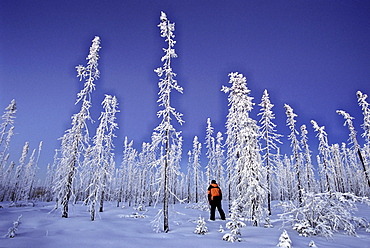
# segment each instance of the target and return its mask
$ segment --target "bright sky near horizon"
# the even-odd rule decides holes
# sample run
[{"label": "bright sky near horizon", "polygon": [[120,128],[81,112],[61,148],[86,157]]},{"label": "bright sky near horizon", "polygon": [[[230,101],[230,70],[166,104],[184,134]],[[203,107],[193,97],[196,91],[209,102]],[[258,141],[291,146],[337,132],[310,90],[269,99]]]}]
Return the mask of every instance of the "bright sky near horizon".
[{"label": "bright sky near horizon", "polygon": [[247,83],[256,104],[251,116],[257,120],[261,98],[264,89],[268,89],[276,117],[277,131],[283,135],[284,146],[289,146],[284,103],[289,104],[297,115],[298,129],[303,123],[309,127],[311,150],[317,150],[317,143],[309,120],[315,119],[320,126],[325,125],[330,143],[347,142],[348,128],[343,126],[344,118],[335,113],[336,109],[343,109],[356,118],[354,122],[360,135],[362,120],[361,110],[357,103],[356,90],[370,95],[370,1],[312,0],[308,1],[268,0],[207,1],[201,0],[180,1],[174,0],[110,0],[52,1],[6,0],[0,2],[0,108],[1,114],[13,98],[17,101],[16,133],[11,142],[11,160],[18,161],[24,142],[29,141],[31,149],[36,149],[40,141],[44,142],[39,165],[42,178],[46,165],[53,162],[54,150],[60,147],[59,139],[70,126],[72,114],[79,111],[80,105],[75,106],[76,95],[84,85],[76,76],[75,65],[85,65],[91,42],[95,35],[102,37],[99,65],[101,76],[92,95],[93,100],[92,115],[96,122],[102,109],[100,104],[106,94],[116,95],[120,104],[119,125],[116,142],[116,155],[121,161],[122,143],[125,135],[135,142],[135,148],[140,149],[142,141],[149,142],[152,131],[159,123],[156,113],[159,109],[157,101],[158,79],[154,69],[161,66],[162,48],[166,46],[158,27],[160,12],[164,11],[171,22],[175,22],[176,58],[172,64],[178,83],[185,89],[183,94],[173,93],[171,105],[184,115],[185,124],[177,129],[183,131],[184,143],[183,162],[187,161],[187,152],[195,135],[204,143],[206,120],[210,117],[215,130],[224,132],[228,107],[227,95],[220,91],[223,85],[228,85],[228,73],[237,71],[247,76]]}]

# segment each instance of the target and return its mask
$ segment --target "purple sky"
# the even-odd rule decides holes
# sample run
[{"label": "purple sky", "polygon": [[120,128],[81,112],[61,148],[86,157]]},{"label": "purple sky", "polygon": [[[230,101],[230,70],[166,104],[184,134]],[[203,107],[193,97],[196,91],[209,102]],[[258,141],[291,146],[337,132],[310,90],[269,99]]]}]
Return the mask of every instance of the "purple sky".
[{"label": "purple sky", "polygon": [[[370,94],[370,1],[281,0],[257,1],[244,0],[234,1],[213,1],[193,0],[189,1],[155,0],[95,1],[5,0],[0,2],[0,108],[1,114],[13,98],[17,101],[18,110],[15,126],[16,133],[11,142],[11,160],[18,161],[24,141],[29,141],[32,149],[37,148],[40,141],[44,142],[40,163],[40,175],[44,174],[46,165],[53,162],[54,150],[60,147],[59,139],[70,126],[70,116],[79,111],[80,105],[75,106],[76,95],[83,86],[76,76],[75,65],[85,65],[89,48],[95,35],[101,36],[100,67],[101,77],[97,82],[97,89],[93,94],[93,119],[98,119],[104,94],[116,95],[120,103],[119,126],[116,151],[116,155],[121,162],[122,141],[126,135],[135,142],[135,148],[140,149],[142,141],[149,142],[152,131],[159,123],[155,113],[159,110],[157,102],[158,78],[153,70],[161,65],[162,48],[166,45],[160,35],[158,26],[160,11],[166,12],[168,18],[176,24],[176,51],[179,57],[172,63],[178,82],[184,89],[184,94],[174,93],[172,104],[178,111],[184,113],[185,124],[181,128],[185,141],[183,161],[187,161],[187,152],[191,147],[192,138],[196,135],[204,142],[206,119],[210,117],[216,131],[224,132],[227,110],[227,95],[220,91],[222,85],[228,85],[228,73],[237,71],[245,75],[255,103],[259,103],[264,89],[268,90],[273,104],[278,132],[284,135],[283,141],[285,148],[289,146],[284,103],[290,104],[298,116],[297,125],[307,124],[310,135],[311,150],[316,150],[317,143],[309,120],[314,119],[321,126],[325,124],[330,143],[347,141],[348,129],[343,126],[343,117],[335,113],[336,109],[343,109],[355,117],[355,124],[359,133],[362,121],[361,108],[357,105],[356,90]],[[251,115],[259,121],[257,105]]]}]

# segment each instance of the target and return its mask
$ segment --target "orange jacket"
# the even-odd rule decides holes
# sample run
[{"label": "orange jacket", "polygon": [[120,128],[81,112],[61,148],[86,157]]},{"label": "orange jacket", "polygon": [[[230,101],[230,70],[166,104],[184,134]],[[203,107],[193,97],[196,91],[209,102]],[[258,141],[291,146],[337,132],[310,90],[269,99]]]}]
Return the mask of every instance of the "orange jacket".
[{"label": "orange jacket", "polygon": [[218,185],[219,184],[214,183],[212,185],[211,183],[209,187],[208,188],[208,192],[207,190],[208,196],[208,201],[217,200],[222,200],[222,192]]}]

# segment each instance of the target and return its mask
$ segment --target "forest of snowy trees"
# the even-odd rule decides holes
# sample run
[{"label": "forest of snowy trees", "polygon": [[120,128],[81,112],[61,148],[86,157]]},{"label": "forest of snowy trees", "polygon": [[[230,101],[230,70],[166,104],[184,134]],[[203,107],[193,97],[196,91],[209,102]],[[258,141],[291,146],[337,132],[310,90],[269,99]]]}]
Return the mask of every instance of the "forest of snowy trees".
[{"label": "forest of snowy trees", "polygon": [[[67,218],[70,204],[82,203],[89,207],[91,221],[95,219],[97,211],[104,212],[104,201],[115,201],[118,208],[122,203],[138,207],[158,205],[159,211],[153,223],[154,230],[166,232],[170,231],[168,209],[169,204],[190,203],[200,206],[208,204],[205,191],[211,179],[215,179],[223,190],[224,199],[228,202],[232,220],[236,223],[243,221],[255,226],[264,225],[272,210],[271,201],[280,201],[285,213],[281,217],[303,236],[316,235],[331,236],[336,230],[343,230],[355,236],[357,227],[369,228],[369,221],[352,216],[356,201],[370,204],[368,197],[370,193],[370,108],[367,94],[357,91],[358,104],[363,114],[361,141],[358,140],[351,115],[343,110],[337,110],[338,114],[344,117],[344,125],[348,127],[349,140],[339,144],[330,144],[323,123],[318,123],[314,120],[307,120],[317,134],[318,147],[309,147],[307,125],[297,126],[297,115],[289,104],[284,105],[289,133],[285,134],[290,143],[291,153],[281,155],[279,147],[283,145],[280,139],[283,135],[278,132],[268,90],[264,91],[259,104],[250,94],[246,77],[237,72],[229,73],[229,83],[221,88],[228,100],[228,113],[226,117],[226,133],[215,131],[210,118],[204,121],[207,126],[203,134],[194,137],[192,148],[183,152],[183,139],[181,130],[176,130],[174,123],[184,125],[182,114],[171,105],[171,94],[173,90],[182,93],[183,89],[177,82],[171,63],[176,58],[174,34],[175,26],[162,11],[159,24],[160,34],[166,44],[160,67],[155,70],[159,78],[158,110],[159,125],[153,128],[151,142],[142,144],[141,150],[134,149],[133,140],[124,137],[123,154],[115,154],[114,143],[118,126],[115,115],[120,112],[116,96],[106,95],[101,104],[101,112],[96,130],[92,130],[90,111],[95,88],[99,89],[99,73],[98,64],[101,38],[94,37],[87,59],[87,66],[80,65],[76,67],[79,79],[84,82],[83,89],[77,94],[76,105],[80,106],[80,111],[71,117],[71,126],[60,139],[60,148],[56,149],[53,163],[49,164],[45,181],[37,181],[35,176],[39,166],[38,159],[42,150],[42,141],[37,149],[31,151],[26,141],[19,161],[9,161],[9,149],[14,132],[17,107],[14,99],[5,110],[0,125],[0,201],[6,201],[18,206],[26,202],[45,201],[54,201],[56,209],[60,210],[62,217]],[[257,118],[253,118],[250,113],[257,106],[261,109]],[[116,164],[117,156],[122,156],[122,164]],[[206,163],[202,164],[201,155],[206,157]],[[313,157],[313,150],[319,155]]]}]

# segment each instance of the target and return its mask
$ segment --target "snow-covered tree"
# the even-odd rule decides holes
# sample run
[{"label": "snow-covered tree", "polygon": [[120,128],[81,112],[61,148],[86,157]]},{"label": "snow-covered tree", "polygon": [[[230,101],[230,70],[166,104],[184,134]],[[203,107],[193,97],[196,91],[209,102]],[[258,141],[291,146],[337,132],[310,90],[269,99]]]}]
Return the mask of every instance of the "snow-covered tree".
[{"label": "snow-covered tree", "polygon": [[176,201],[183,202],[183,199],[180,198],[180,194],[181,190],[180,189],[181,185],[177,182],[179,182],[181,173],[180,172],[181,166],[180,164],[182,156],[182,152],[183,140],[182,136],[180,136],[180,132],[177,133],[179,134],[174,141],[176,141],[172,144],[171,149],[170,160],[172,164],[171,169],[169,175],[169,182],[172,201],[175,205]]},{"label": "snow-covered tree", "polygon": [[192,175],[192,153],[190,149],[187,154],[188,155],[187,170],[186,180],[186,184],[187,190],[186,188],[187,196],[187,201],[189,204],[192,200],[192,186],[191,188],[192,182],[191,183]]},{"label": "snow-covered tree", "polygon": [[[233,242],[240,242],[242,241],[241,236],[240,228],[244,227],[247,225],[245,223],[239,220],[237,212],[239,212],[235,209],[232,209],[231,214],[231,219],[230,221],[226,223],[226,228],[230,230],[230,233],[226,233],[223,237],[222,239],[226,241]],[[233,207],[237,207],[237,204],[233,204],[232,203]]]},{"label": "snow-covered tree", "polygon": [[343,192],[347,192],[345,189],[345,183],[344,179],[346,178],[346,173],[344,172],[344,168],[345,168],[342,163],[341,153],[340,148],[338,144],[333,144],[331,147],[331,152],[332,156],[331,163],[331,167],[333,171],[333,183],[334,191],[345,193]]},{"label": "snow-covered tree", "polygon": [[109,95],[106,95],[102,103],[104,109],[99,118],[100,122],[95,135],[93,138],[93,146],[90,151],[89,158],[84,165],[89,167],[91,171],[91,179],[87,189],[89,194],[85,200],[90,206],[91,221],[95,220],[95,207],[98,203],[100,207],[99,211],[103,212],[103,205],[105,194],[108,188],[107,186],[111,180],[115,168],[113,151],[114,147],[113,143],[114,133],[118,126],[116,122],[116,113],[119,112],[118,107],[117,98]]},{"label": "snow-covered tree", "polygon": [[[224,176],[224,166],[223,166],[225,158],[224,156],[223,141],[223,137],[221,132],[217,132],[216,136],[216,140],[214,156],[215,158],[214,157],[215,167],[214,165],[215,173],[214,171],[215,175],[216,182],[218,182],[221,187],[222,188],[226,188],[226,186]],[[227,193],[226,189],[225,192]]]},{"label": "snow-covered tree", "polygon": [[54,190],[59,203],[62,207],[62,217],[67,218],[68,216],[68,205],[73,192],[73,184],[75,179],[77,167],[79,166],[81,154],[86,147],[89,141],[89,134],[86,121],[91,119],[90,115],[91,101],[91,94],[95,87],[94,81],[98,79],[100,73],[98,69],[98,64],[100,45],[100,39],[97,35],[93,40],[90,48],[90,52],[87,58],[87,67],[80,65],[76,67],[77,71],[77,75],[80,79],[80,81],[85,80],[84,87],[77,95],[77,99],[76,104],[82,102],[80,111],[72,116],[72,127],[66,131],[62,138],[61,152],[61,157],[58,164],[56,173]]},{"label": "snow-covered tree", "polygon": [[355,192],[354,185],[355,174],[355,170],[352,170],[352,165],[350,162],[349,156],[347,151],[348,149],[345,142],[342,142],[341,148],[341,164],[343,165],[343,169],[345,170],[347,175],[342,179],[345,180],[345,191],[348,192]]},{"label": "snow-covered tree", "polygon": [[16,105],[16,101],[13,99],[9,105],[5,109],[4,113],[2,117],[3,122],[0,125],[0,193],[0,201],[4,200],[6,195],[9,188],[8,182],[11,171],[5,169],[8,159],[10,154],[8,153],[10,146],[10,140],[14,133],[14,123],[15,115],[17,110]]},{"label": "snow-covered tree", "polygon": [[155,160],[154,154],[152,152],[150,143],[145,143],[145,141],[142,145],[142,151],[138,154],[137,163],[140,171],[139,174],[139,189],[137,200],[137,205],[142,205],[147,204],[151,206],[154,200],[153,198],[154,190],[154,180],[155,182],[154,173],[154,168],[152,165]]},{"label": "snow-covered tree", "polygon": [[16,232],[18,229],[19,224],[20,226],[21,220],[22,215],[20,215],[17,219],[17,220],[13,222],[13,226],[8,229],[8,233],[7,233],[6,237],[10,238],[14,238],[16,236]]},{"label": "snow-covered tree", "polygon": [[38,167],[38,162],[43,142],[40,142],[37,157],[36,156],[36,149],[33,150],[30,156],[29,161],[24,167],[24,169],[21,177],[19,180],[19,190],[18,195],[16,201],[28,201],[31,197],[32,199],[32,193],[33,189],[35,186],[35,180],[36,174]]},{"label": "snow-covered tree", "polygon": [[352,121],[354,118],[344,111],[342,110],[337,110],[337,113],[343,116],[345,120],[344,126],[346,124],[350,132],[349,137],[350,144],[354,145],[353,146],[354,152],[358,154],[360,161],[362,165],[364,174],[368,185],[370,188],[370,178],[369,173],[367,170],[367,166],[365,163],[364,157],[363,156],[361,152],[360,146],[357,140],[357,136],[356,138],[357,133],[355,129]]},{"label": "snow-covered tree", "polygon": [[192,160],[193,176],[193,183],[195,198],[195,203],[198,203],[200,199],[200,194],[199,190],[201,187],[201,177],[200,162],[201,148],[201,144],[198,140],[198,138],[196,135],[193,140],[193,149],[191,154],[192,156],[191,162]]},{"label": "snow-covered tree", "polygon": [[58,158],[58,151],[56,148],[54,157],[54,161],[52,164],[48,164],[47,168],[46,177],[44,183],[44,193],[43,198],[44,196],[44,201],[48,201],[46,202],[52,201],[52,188],[55,174],[55,170]]},{"label": "snow-covered tree", "polygon": [[[368,102],[367,101],[367,94],[363,94],[361,91],[357,91],[358,103],[361,107],[363,112],[363,124],[360,126],[362,127],[364,131],[362,135],[362,136],[365,140],[366,141],[364,149],[364,155],[367,166],[368,167],[369,167],[370,155],[370,107]],[[369,168],[367,168],[367,175],[369,179]],[[368,183],[369,185],[369,180]]]},{"label": "snow-covered tree", "polygon": [[6,163],[6,159],[8,150],[9,150],[10,140],[14,133],[13,131],[14,129],[14,123],[15,115],[17,110],[16,105],[16,101],[13,99],[9,105],[5,108],[5,111],[2,117],[3,122],[0,125],[0,188],[1,186],[1,177],[4,167]]},{"label": "snow-covered tree", "polygon": [[330,158],[329,146],[328,141],[327,134],[325,131],[325,126],[319,126],[316,121],[312,120],[311,121],[311,125],[312,123],[314,129],[317,133],[317,135],[319,142],[318,151],[319,149],[319,155],[317,156],[318,164],[320,170],[319,172],[320,174],[321,192],[331,191],[330,169],[330,162],[329,164]]},{"label": "snow-covered tree", "polygon": [[279,244],[278,242],[277,247],[287,248],[291,248],[292,246],[291,244],[292,242],[286,230],[285,229],[279,238]]},{"label": "snow-covered tree", "polygon": [[226,123],[226,133],[227,137],[225,142],[227,149],[227,155],[226,162],[228,174],[228,179],[229,188],[228,186],[229,204],[231,204],[236,196],[236,186],[241,180],[237,178],[242,176],[237,174],[240,173],[241,169],[236,167],[242,164],[239,162],[241,155],[241,153],[244,149],[245,143],[245,138],[241,134],[247,125],[247,121],[249,116],[249,112],[253,109],[252,97],[249,96],[250,92],[246,85],[246,79],[243,75],[236,72],[236,73],[229,73],[229,82],[232,86],[230,88],[225,86],[222,87],[221,91],[229,94],[228,100],[229,102],[229,110]]},{"label": "snow-covered tree", "polygon": [[10,199],[10,197],[13,193],[13,185],[11,184],[12,182],[12,175],[14,168],[15,170],[15,165],[16,165],[14,161],[11,161],[8,167],[5,171],[2,178],[3,186],[1,191],[0,189],[0,202]]},{"label": "snow-covered tree", "polygon": [[[99,127],[106,130],[102,140],[103,144],[102,157],[103,159],[102,164],[103,174],[103,178],[102,184],[103,186],[100,199],[99,208],[99,212],[103,212],[103,202],[105,199],[105,195],[109,188],[108,186],[112,179],[115,168],[115,164],[114,149],[113,139],[116,137],[115,132],[118,128],[118,124],[116,122],[116,114],[119,112],[118,107],[118,102],[115,96],[106,95],[104,100],[102,104],[104,109],[104,111],[100,117],[100,124],[98,128],[96,136],[97,141],[101,138],[98,138],[100,131]],[[96,142],[97,144],[100,142]]]},{"label": "snow-covered tree", "polygon": [[284,161],[286,160],[287,154],[286,156],[285,154],[283,159],[281,154],[280,156],[280,152],[279,150],[275,157],[276,165],[274,173],[275,175],[275,182],[274,187],[275,185],[275,190],[273,191],[275,199],[279,199],[281,201],[285,200],[289,198],[288,187],[288,183],[290,179],[287,175],[291,175],[287,173],[287,166],[286,168]]},{"label": "snow-covered tree", "polygon": [[212,126],[211,120],[209,117],[207,120],[206,136],[205,143],[206,147],[205,148],[207,149],[206,154],[208,161],[206,168],[205,166],[206,172],[206,181],[210,183],[211,178],[215,179],[215,168],[214,168],[216,163],[215,160],[215,139],[213,136],[214,129]]},{"label": "snow-covered tree", "polygon": [[361,91],[357,91],[358,104],[361,106],[363,113],[363,122],[362,127],[364,131],[364,132],[362,135],[362,137],[364,137],[368,145],[370,145],[370,107],[368,101],[367,103],[367,98],[368,98],[367,94],[363,94]]},{"label": "snow-covered tree", "polygon": [[302,198],[302,183],[299,156],[299,151],[301,150],[297,136],[299,133],[296,129],[296,122],[295,118],[298,115],[294,113],[292,108],[290,105],[286,104],[284,106],[286,110],[287,121],[287,125],[290,129],[290,133],[287,139],[291,140],[291,145],[293,154],[295,170],[297,190],[298,196],[298,201],[301,202]]},{"label": "snow-covered tree", "polygon": [[269,95],[266,89],[263,94],[261,102],[259,105],[261,108],[259,115],[261,115],[260,123],[261,125],[260,135],[262,141],[262,145],[263,161],[265,165],[266,169],[266,174],[268,187],[267,200],[268,210],[268,214],[271,215],[271,202],[272,180],[272,169],[274,161],[274,156],[273,151],[278,149],[277,143],[282,143],[280,140],[281,134],[276,133],[276,124],[273,123],[275,116],[272,111],[273,105],[269,99]]},{"label": "snow-covered tree", "polygon": [[169,193],[169,180],[170,176],[169,174],[172,169],[173,163],[170,159],[172,145],[177,143],[176,141],[180,136],[180,132],[177,132],[171,122],[173,116],[180,125],[184,123],[181,113],[176,111],[171,105],[170,99],[172,90],[175,90],[181,93],[183,92],[183,88],[179,85],[175,79],[176,74],[173,72],[171,64],[172,59],[177,57],[174,47],[176,43],[174,36],[175,24],[170,22],[164,12],[161,12],[159,28],[161,33],[161,37],[165,38],[165,42],[167,43],[167,48],[163,48],[165,54],[161,59],[164,65],[154,70],[160,78],[158,85],[159,87],[159,97],[158,101],[160,109],[157,113],[158,118],[162,118],[161,122],[154,130],[152,137],[152,141],[153,149],[156,149],[160,156],[159,160],[161,169],[161,175],[159,179],[159,183],[161,186],[162,192],[161,196],[163,201],[163,229],[166,234],[169,230],[168,215]]},{"label": "snow-covered tree", "polygon": [[206,223],[203,217],[200,216],[197,222],[197,226],[195,230],[194,229],[194,233],[198,234],[203,235],[207,233],[208,233],[208,226],[207,228]]},{"label": "snow-covered tree", "polygon": [[22,190],[22,178],[24,174],[24,171],[25,163],[29,149],[29,142],[26,142],[22,150],[22,154],[19,160],[19,164],[16,168],[15,173],[13,176],[12,182],[11,183],[12,187],[10,199],[11,201],[15,202],[21,198]]},{"label": "snow-covered tree", "polygon": [[123,154],[122,167],[122,171],[121,175],[123,179],[121,184],[122,186],[119,201],[122,201],[121,196],[124,202],[126,202],[131,206],[135,200],[135,194],[137,182],[136,180],[137,168],[136,169],[137,161],[137,156],[138,156],[137,152],[133,147],[133,141],[129,142],[126,136],[124,140]]},{"label": "snow-covered tree", "polygon": [[309,247],[312,247],[317,248],[317,247],[314,241],[312,239],[309,243]]},{"label": "snow-covered tree", "polygon": [[309,147],[307,134],[309,134],[307,130],[306,125],[302,125],[300,129],[301,129],[301,138],[300,143],[302,147],[303,152],[302,155],[302,159],[299,159],[302,161],[303,167],[304,169],[302,174],[303,182],[303,187],[306,193],[307,192],[313,192],[315,189],[315,178],[314,171],[311,159],[311,153],[312,153]]},{"label": "snow-covered tree", "polygon": [[250,117],[249,113],[253,108],[252,98],[250,92],[246,85],[246,79],[242,74],[236,73],[229,73],[231,87],[222,86],[222,91],[229,94],[228,98],[229,104],[229,112],[227,116],[226,126],[226,130],[227,137],[226,141],[227,149],[227,158],[226,162],[229,175],[229,201],[238,206],[231,206],[240,215],[246,217],[256,225],[265,218],[265,208],[267,193],[267,189],[263,186],[265,183],[262,173],[262,163],[259,151],[258,132],[257,122]]}]

